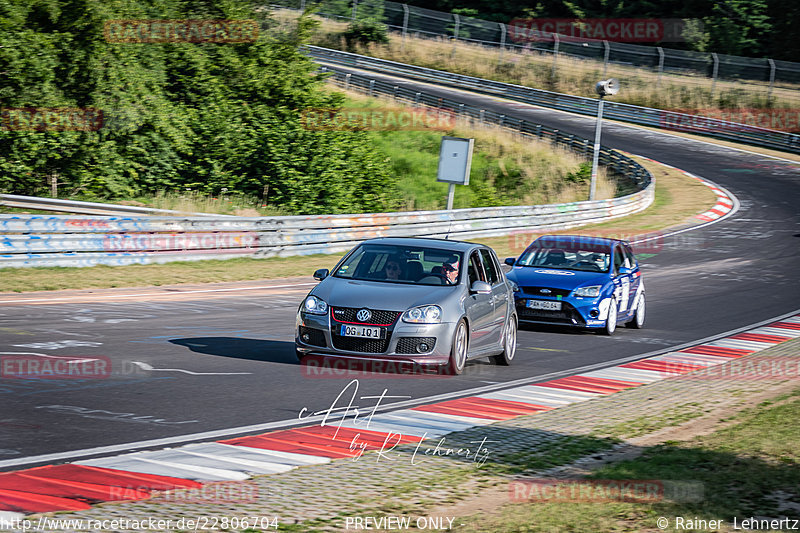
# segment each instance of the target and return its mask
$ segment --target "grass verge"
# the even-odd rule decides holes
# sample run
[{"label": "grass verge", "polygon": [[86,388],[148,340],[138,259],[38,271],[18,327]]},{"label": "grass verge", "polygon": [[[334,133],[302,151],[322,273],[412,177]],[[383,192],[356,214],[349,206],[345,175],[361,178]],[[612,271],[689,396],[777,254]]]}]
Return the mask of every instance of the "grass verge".
[{"label": "grass verge", "polygon": [[[668,442],[648,448],[636,459],[609,464],[593,472],[587,480],[674,480],[689,481],[702,488],[702,496],[692,501],[665,498],[654,503],[598,502],[591,503],[572,501],[507,504],[497,514],[460,518],[463,525],[458,531],[470,532],[487,531],[519,532],[582,531],[654,531],[665,523],[667,531],[733,531],[747,519],[776,520],[796,518],[800,503],[800,450],[796,444],[800,436],[800,427],[791,422],[800,415],[800,388],[791,393],[759,405],[734,416],[727,427],[683,443]],[[790,530],[785,523],[755,529]],[[716,520],[716,527],[707,525]]]}]

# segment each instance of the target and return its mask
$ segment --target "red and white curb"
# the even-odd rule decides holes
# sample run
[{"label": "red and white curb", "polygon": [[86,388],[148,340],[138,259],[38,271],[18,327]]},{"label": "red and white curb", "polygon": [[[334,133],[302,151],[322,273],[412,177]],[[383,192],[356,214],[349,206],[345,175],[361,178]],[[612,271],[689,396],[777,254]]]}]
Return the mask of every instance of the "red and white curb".
[{"label": "red and white curb", "polygon": [[198,489],[209,483],[243,481],[252,476],[285,472],[298,467],[327,463],[335,459],[354,458],[365,451],[390,449],[399,444],[411,444],[474,427],[550,410],[672,377],[706,369],[800,337],[800,313],[705,343],[616,366],[532,384],[378,414],[364,420],[338,419],[325,426],[319,425],[274,431],[262,434],[160,450],[137,452],[58,465],[33,468],[0,474],[0,517],[8,521],[25,514],[65,510],[83,510],[98,502],[145,500],[157,493],[179,489]]},{"label": "red and white curb", "polygon": [[706,222],[716,221],[731,215],[737,211],[739,206],[738,199],[731,193],[725,189],[706,179],[684,170],[656,160],[642,156],[637,156],[639,157],[679,172],[689,177],[698,181],[712,190],[717,197],[715,205],[710,209],[693,217]]},{"label": "red and white curb", "polygon": [[729,213],[734,209],[734,201],[731,197],[728,192],[698,177],[693,176],[713,191],[717,198],[715,206],[703,213],[696,215],[696,218],[705,221],[709,221],[716,220],[727,215]]}]

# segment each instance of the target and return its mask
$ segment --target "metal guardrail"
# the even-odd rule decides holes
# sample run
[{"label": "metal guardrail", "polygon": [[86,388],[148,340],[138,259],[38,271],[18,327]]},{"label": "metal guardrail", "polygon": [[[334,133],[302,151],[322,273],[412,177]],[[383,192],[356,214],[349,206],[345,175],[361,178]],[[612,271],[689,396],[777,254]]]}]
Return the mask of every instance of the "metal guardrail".
[{"label": "metal guardrail", "polygon": [[[307,46],[308,54],[317,61],[332,65],[340,65],[455,87],[554,109],[596,117],[598,100],[537,89],[416,66],[335,50],[312,46]],[[699,134],[734,142],[740,142],[800,154],[800,135],[711,118],[625,104],[606,100],[604,106],[604,117],[617,120],[664,129]]]},{"label": "metal guardrail", "polygon": [[135,206],[129,206],[52,198],[35,197],[7,194],[0,194],[0,206],[25,209],[72,213],[100,215],[135,214],[154,215],[183,215],[206,216],[231,216],[229,215],[211,215],[203,213],[188,213],[172,210],[158,209]]},{"label": "metal guardrail", "polygon": [[[638,192],[614,199],[545,205],[476,208],[455,210],[313,216],[255,217],[181,216],[117,216],[79,217],[68,215],[0,215],[0,267],[124,265],[251,256],[264,257],[344,252],[363,239],[384,236],[417,236],[467,238],[495,236],[524,231],[539,231],[572,227],[633,214],[647,208],[654,199],[655,182],[648,170],[626,156],[602,146],[600,160],[611,172],[627,177],[637,185]],[[589,140],[512,117],[494,113],[422,92],[408,91],[368,77],[335,72],[333,77],[340,83],[373,94],[385,94],[420,105],[448,108],[464,116],[512,129],[522,135],[545,139],[588,155],[592,145]]]}]

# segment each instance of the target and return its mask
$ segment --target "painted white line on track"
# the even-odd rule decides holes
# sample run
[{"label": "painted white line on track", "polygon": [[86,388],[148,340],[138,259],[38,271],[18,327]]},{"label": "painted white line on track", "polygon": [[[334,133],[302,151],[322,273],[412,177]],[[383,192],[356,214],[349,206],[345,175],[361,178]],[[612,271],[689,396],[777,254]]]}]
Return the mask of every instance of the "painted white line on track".
[{"label": "painted white line on track", "polygon": [[168,292],[148,293],[122,294],[94,294],[76,295],[67,297],[53,298],[22,299],[4,300],[0,300],[0,304],[9,303],[52,302],[76,300],[83,300],[87,298],[96,299],[110,299],[135,298],[161,296],[179,296],[187,294],[227,292],[251,290],[263,290],[285,288],[294,288],[315,285],[318,283],[314,283],[302,283],[283,285],[229,288],[211,289],[198,289]]},{"label": "painted white line on track", "polygon": [[80,356],[57,356],[51,355],[32,352],[0,352],[0,355],[22,355],[42,357],[46,358],[55,359],[66,359],[65,364],[72,364],[88,362],[93,361],[97,361],[100,359]]},{"label": "painted white line on track", "polygon": [[247,372],[233,372],[229,373],[219,372],[194,372],[189,370],[168,368],[164,369],[155,368],[150,365],[146,363],[133,361],[132,364],[137,366],[147,371],[177,372],[185,373],[192,375],[250,375],[253,373]]}]

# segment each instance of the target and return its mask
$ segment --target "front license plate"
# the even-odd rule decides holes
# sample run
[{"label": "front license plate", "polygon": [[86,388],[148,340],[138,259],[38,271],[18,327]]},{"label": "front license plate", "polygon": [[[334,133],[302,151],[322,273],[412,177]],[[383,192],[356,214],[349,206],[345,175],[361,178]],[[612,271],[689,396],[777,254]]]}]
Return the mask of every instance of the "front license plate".
[{"label": "front license plate", "polygon": [[378,327],[359,326],[345,325],[341,325],[340,336],[358,337],[379,339],[383,337],[383,329]]},{"label": "front license plate", "polygon": [[562,306],[562,302],[555,301],[531,300],[527,300],[527,307],[533,309],[552,310],[556,311],[561,310]]}]

